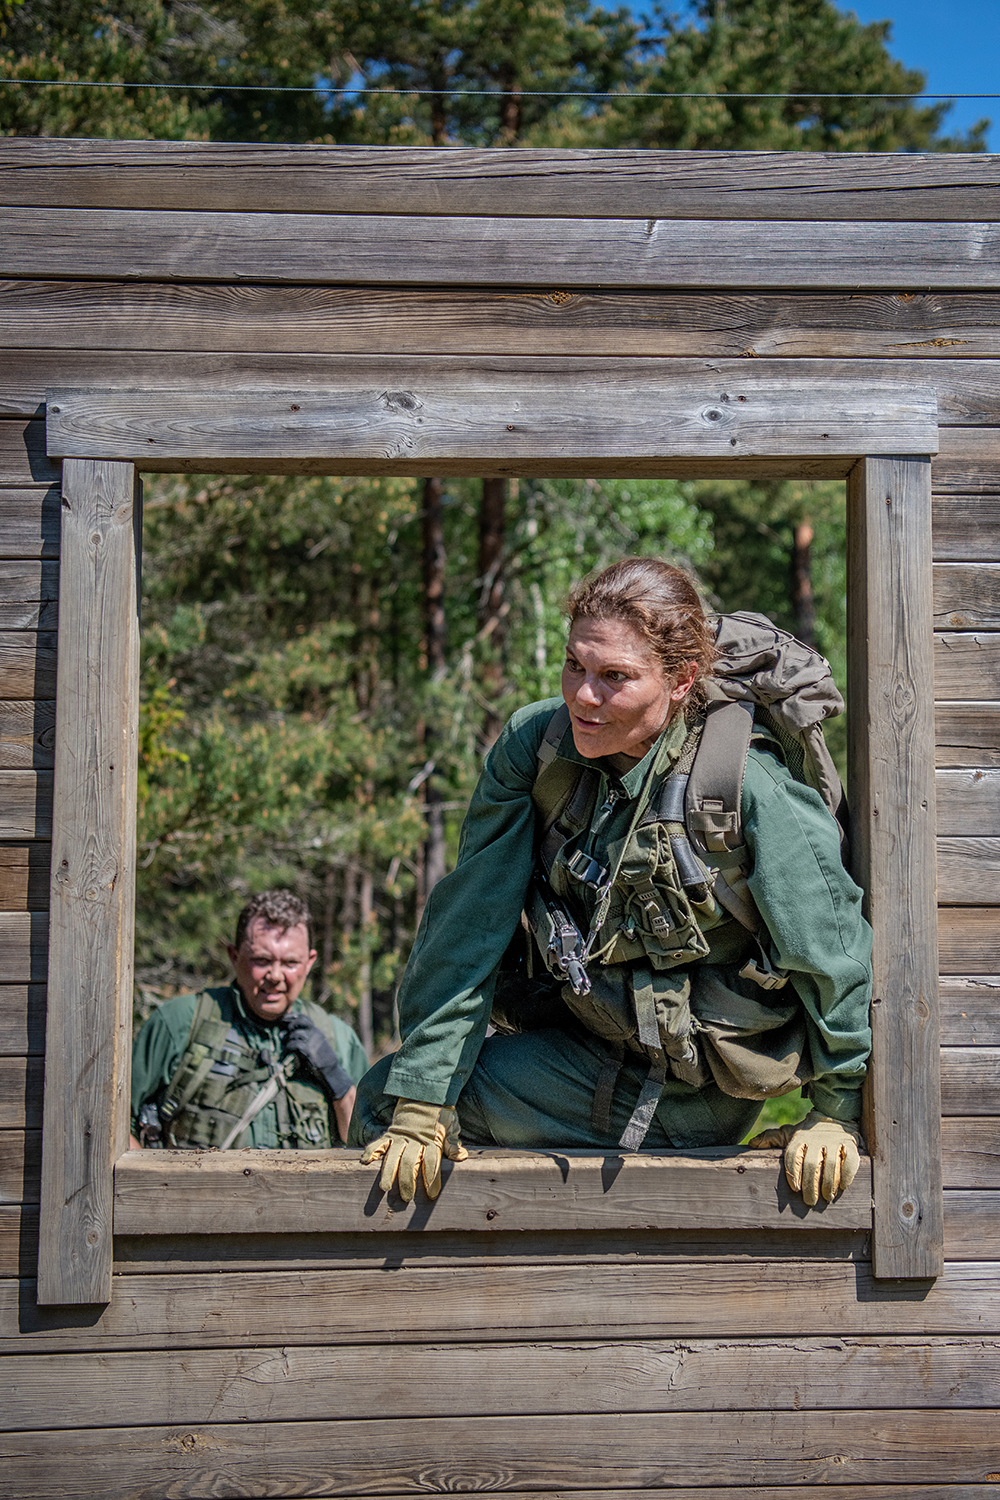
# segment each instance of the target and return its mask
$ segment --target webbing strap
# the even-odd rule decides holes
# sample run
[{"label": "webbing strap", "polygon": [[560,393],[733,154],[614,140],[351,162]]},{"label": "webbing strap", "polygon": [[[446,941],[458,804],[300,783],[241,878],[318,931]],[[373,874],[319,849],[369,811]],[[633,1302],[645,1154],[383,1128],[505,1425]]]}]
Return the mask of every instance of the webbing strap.
[{"label": "webbing strap", "polygon": [[276,1072],[266,1082],[251,1101],[241,1117],[232,1128],[219,1146],[218,1150],[228,1150],[240,1134],[275,1096],[283,1085],[283,1076]]},{"label": "webbing strap", "polygon": [[633,1112],[619,1143],[622,1148],[631,1151],[637,1150],[645,1139],[661,1097],[666,1078],[666,1056],[661,1052],[659,1057],[653,1061]]},{"label": "webbing strap", "polygon": [[753,726],[753,704],[737,700],[712,702],[708,707],[702,736],[688,780],[685,797],[685,822],[689,837],[700,855],[737,848],[743,840],[740,822],[742,788]]}]

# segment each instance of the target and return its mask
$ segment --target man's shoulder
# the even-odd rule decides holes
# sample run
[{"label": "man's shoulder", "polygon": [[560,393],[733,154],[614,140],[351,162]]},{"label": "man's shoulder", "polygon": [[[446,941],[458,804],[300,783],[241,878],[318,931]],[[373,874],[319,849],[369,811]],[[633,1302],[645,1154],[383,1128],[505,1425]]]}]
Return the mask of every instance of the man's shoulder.
[{"label": "man's shoulder", "polygon": [[231,986],[218,986],[176,996],[162,1001],[147,1020],[146,1025],[152,1023],[174,1034],[190,1032],[200,1002],[211,1002],[221,1020],[231,1017],[233,1010]]}]

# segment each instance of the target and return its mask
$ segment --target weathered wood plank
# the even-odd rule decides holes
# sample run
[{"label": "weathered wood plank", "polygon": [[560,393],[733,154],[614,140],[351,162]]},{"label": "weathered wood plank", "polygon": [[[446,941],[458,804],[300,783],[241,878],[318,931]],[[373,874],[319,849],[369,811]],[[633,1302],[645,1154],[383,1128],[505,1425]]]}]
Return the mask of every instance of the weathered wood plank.
[{"label": "weathered wood plank", "polygon": [[24,1207],[0,1205],[0,1277],[34,1277],[36,1269],[38,1234],[38,1208],[33,1205]]},{"label": "weathered wood plank", "polygon": [[0,908],[7,911],[32,910],[47,910],[49,901],[50,847],[46,844],[38,843],[26,846],[0,845]]},{"label": "weathered wood plank", "polygon": [[51,914],[47,1003],[45,1111],[38,1296],[45,1303],[103,1302],[110,1296],[112,1263],[111,1208],[113,1162],[128,1142],[127,1068],[131,1036],[139,646],[137,577],[141,514],[133,466],[85,460],[68,462],[64,473],[56,749],[53,798]]},{"label": "weathered wood plank", "polygon": [[[953,1189],[1000,1189],[1000,1117],[951,1117],[942,1121],[942,1147],[945,1187]],[[996,1212],[985,1199],[984,1206],[987,1212]]]},{"label": "weathered wood plank", "polygon": [[950,427],[941,436],[940,452],[933,469],[933,487],[935,494],[993,495],[1000,491],[1000,428],[986,426]]},{"label": "weathered wood plank", "polygon": [[866,1095],[866,1137],[872,1154],[875,1204],[875,1265],[878,1276],[932,1276],[941,1270],[940,1122],[935,865],[935,791],[933,761],[930,462],[867,458],[857,464],[848,481],[848,683],[856,741],[851,761],[852,840],[857,880],[868,895],[868,914],[874,931],[873,1050]]},{"label": "weathered wood plank", "polygon": [[1000,1249],[1000,1192],[993,1191],[957,1189],[945,1192],[945,1238],[946,1252],[950,1260],[980,1261]]},{"label": "weathered wood plank", "polygon": [[870,1411],[786,1412],[778,1422],[767,1412],[731,1412],[723,1423],[711,1412],[673,1412],[668,1422],[652,1422],[645,1416],[620,1413],[595,1436],[591,1414],[520,1417],[442,1417],[427,1423],[387,1420],[272,1423],[264,1435],[245,1424],[86,1430],[59,1434],[19,1433],[0,1439],[6,1474],[3,1494],[43,1500],[63,1500],[67,1493],[119,1500],[139,1493],[205,1495],[252,1490],[273,1494],[370,1495],[393,1489],[417,1492],[466,1490],[519,1491],[531,1486],[641,1486],[670,1490],[678,1485],[843,1483],[980,1482],[998,1461],[997,1411]]},{"label": "weathered wood plank", "polygon": [[1000,768],[1000,704],[975,703],[969,704],[950,703],[935,705],[935,758],[937,767]]},{"label": "weathered wood plank", "polygon": [[[942,410],[949,421],[984,422],[996,419],[996,376],[987,361],[1000,356],[997,293],[792,293],[723,294],[645,290],[492,289],[295,286],[213,283],[18,280],[0,281],[0,334],[17,355],[11,360],[16,382],[0,373],[0,402],[18,401],[9,413],[33,415],[22,401],[56,383],[92,384],[119,369],[126,385],[143,366],[120,361],[122,351],[175,351],[201,356],[191,373],[238,369],[232,354],[251,353],[258,379],[275,378],[288,363],[268,356],[299,355],[306,371],[322,371],[325,355],[352,353],[399,355],[648,355],[721,360],[751,357],[773,360],[886,361],[899,380],[911,362],[921,366],[921,378],[940,382]],[[53,366],[47,349],[70,355],[81,376]],[[861,378],[875,378],[873,366]]]},{"label": "weathered wood plank", "polygon": [[980,1047],[943,1047],[941,1053],[942,1113],[947,1116],[1000,1116],[1000,1048]]},{"label": "weathered wood plank", "polygon": [[1000,497],[992,495],[957,494],[953,496],[935,494],[933,504],[933,544],[935,560],[974,560],[995,561],[997,554],[997,529],[1000,524]]},{"label": "weathered wood plank", "polygon": [[994,1262],[948,1264],[934,1285],[876,1280],[865,1262],[802,1261],[792,1271],[788,1261],[737,1263],[706,1260],[634,1265],[616,1263],[552,1266],[516,1257],[507,1265],[479,1265],[457,1257],[438,1267],[387,1264],[367,1270],[269,1271],[265,1273],[116,1276],[116,1295],[108,1307],[51,1308],[37,1305],[32,1284],[0,1283],[0,1351],[7,1353],[257,1347],[271,1344],[451,1342],[581,1338],[588,1339],[817,1336],[894,1335],[1000,1336],[1000,1265]]},{"label": "weathered wood plank", "polygon": [[937,771],[935,777],[938,804],[937,813],[937,827],[939,835],[958,837],[994,837],[1000,835],[1000,771],[993,769],[970,768]]},{"label": "weathered wood plank", "polygon": [[48,914],[44,912],[0,912],[0,984],[18,984],[31,981],[46,981],[48,956]]},{"label": "weathered wood plank", "polygon": [[994,701],[1000,698],[1000,633],[940,632],[934,638],[934,688],[937,699],[976,700]]},{"label": "weathered wood plank", "polygon": [[[60,465],[48,459],[45,447],[45,425],[43,420],[15,420],[0,420],[0,485],[22,489],[47,488],[60,479]],[[13,551],[9,543],[5,547],[2,555],[9,557],[46,555],[53,556],[53,552],[25,551]],[[15,493],[12,504],[19,504],[19,498]],[[0,493],[0,499],[10,501]]]},{"label": "weathered wood plank", "polygon": [[670,220],[642,216],[596,219],[289,214],[7,207],[4,213],[5,239],[0,258],[0,276],[106,280],[113,264],[116,279],[298,283],[535,286],[542,266],[549,285],[728,289],[883,290],[912,285],[924,290],[993,291],[1000,289],[1000,229],[988,221],[963,223],[871,222],[862,232],[854,222],[753,221],[700,219]]},{"label": "weathered wood plank", "polygon": [[0,1360],[0,1380],[6,1393],[4,1427],[19,1430],[145,1426],[162,1415],[173,1424],[330,1420],[333,1390],[338,1421],[370,1416],[373,1392],[377,1389],[397,1420],[453,1416],[456,1391],[461,1391],[463,1415],[474,1417],[547,1414],[765,1410],[900,1409],[940,1406],[955,1410],[1000,1406],[1000,1340],[881,1340],[829,1339],[676,1342],[659,1340],[577,1344],[487,1344],[307,1347],[160,1353],[153,1362],[143,1352],[102,1354],[98,1381],[92,1355],[7,1356]]},{"label": "weathered wood plank", "polygon": [[1000,179],[989,156],[860,154],[848,157],[811,153],[516,149],[499,153],[465,148],[286,146],[186,142],[8,141],[0,143],[0,204],[47,207],[251,211],[265,205],[271,212],[601,216],[890,220],[963,220],[1000,217]]},{"label": "weathered wood plank", "polygon": [[938,912],[938,933],[940,956],[940,972],[944,975],[986,975],[1000,972],[1000,910],[990,907],[941,906]]},{"label": "weathered wood plank", "polygon": [[54,754],[55,707],[54,700],[42,701],[0,701],[0,770],[48,770],[53,766]]},{"label": "weathered wood plank", "polygon": [[0,1130],[0,1203],[13,1204],[24,1202],[37,1203],[39,1194],[41,1151],[41,1132],[37,1130]]},{"label": "weathered wood plank", "polygon": [[943,904],[1000,906],[1000,838],[941,838],[937,843],[938,900]]},{"label": "weathered wood plank", "polygon": [[438,1200],[404,1204],[377,1191],[370,1168],[361,1167],[355,1152],[257,1152],[252,1160],[227,1153],[129,1152],[115,1168],[114,1230],[120,1234],[216,1234],[221,1220],[231,1233],[490,1230],[526,1230],[777,1227],[808,1230],[813,1227],[867,1228],[871,1222],[871,1181],[867,1165],[846,1194],[817,1213],[789,1191],[776,1153],[741,1153],[738,1149],[678,1158],[659,1156],[611,1157],[570,1153],[473,1152],[469,1162],[449,1172]]},{"label": "weathered wood plank", "polygon": [[[54,488],[29,490],[23,489],[0,489],[0,557],[17,559],[56,558],[59,550],[60,516],[60,493]],[[2,443],[4,423],[0,423],[0,443]]]},{"label": "weathered wood plank", "polygon": [[57,624],[58,590],[58,568],[56,564],[24,560],[0,561],[0,627],[4,630],[53,630]]},{"label": "weathered wood plank", "polygon": [[770,456],[820,458],[866,453],[933,452],[938,441],[934,395],[901,388],[836,385],[802,386],[792,380],[770,390],[749,377],[727,383],[710,376],[678,384],[658,365],[642,364],[599,372],[590,364],[565,369],[559,379],[538,375],[470,371],[462,385],[445,387],[438,381],[388,389],[271,392],[225,391],[206,402],[204,394],[165,390],[138,392],[55,389],[48,393],[47,435],[50,455],[85,457],[105,455],[160,466],[216,467],[275,459],[324,459],[333,463],[443,472],[450,464],[486,460],[508,469],[550,460],[608,464],[620,460],[682,459],[691,473],[700,459],[727,460]]},{"label": "weathered wood plank", "polygon": [[939,630],[1000,630],[1000,563],[972,565],[939,563],[934,566],[933,573],[935,628]]},{"label": "weathered wood plank", "polygon": [[41,1057],[0,1057],[0,1129],[34,1129],[41,1125],[42,1084],[43,1066]]},{"label": "weathered wood plank", "polygon": [[969,1046],[1000,1046],[1000,975],[983,975],[974,977],[943,976],[940,983],[941,1027],[942,1043],[946,1045]]},{"label": "weathered wood plank", "polygon": [[51,833],[52,773],[47,771],[5,770],[0,772],[0,839],[48,839]]},{"label": "weathered wood plank", "polygon": [[[507,374],[515,385],[526,374],[558,381],[567,369],[585,359],[597,378],[614,381],[631,368],[649,364],[656,379],[696,382],[705,378],[734,382],[747,378],[747,357],[701,356],[651,359],[639,340],[637,349],[627,327],[606,340],[617,349],[583,347],[553,355],[553,339],[536,354],[515,344],[497,351],[438,353],[430,336],[412,353],[373,353],[362,330],[351,338],[348,325],[341,324],[341,342],[363,345],[359,350],[328,354],[226,353],[204,348],[210,332],[202,330],[203,344],[198,351],[126,350],[12,350],[0,370],[0,416],[33,415],[53,386],[132,390],[168,388],[215,395],[220,387],[278,391],[383,388],[394,389],[411,380],[460,386],[465,373]],[[921,360],[759,358],[752,367],[755,380],[774,389],[785,383],[815,384],[830,381],[871,387],[908,385],[938,394],[940,422],[989,423],[1000,420],[1000,362],[971,360],[929,363]],[[145,344],[155,346],[158,330],[148,329]]]},{"label": "weathered wood plank", "polygon": [[520,1264],[528,1276],[533,1265],[662,1264],[721,1259],[746,1265],[756,1261],[808,1262],[870,1263],[870,1230],[829,1230],[821,1227],[806,1234],[788,1234],[782,1229],[698,1230],[676,1231],[641,1230],[533,1231],[443,1231],[430,1235],[415,1229],[395,1235],[389,1243],[369,1233],[333,1235],[310,1233],[115,1236],[115,1273],[126,1275],[224,1273],[345,1269],[385,1271],[388,1267],[425,1267],[453,1265],[457,1259],[479,1266]]},{"label": "weathered wood plank", "polygon": [[55,694],[56,655],[56,636],[48,632],[6,630],[0,632],[0,699],[52,699]]},{"label": "weathered wood plank", "polygon": [[45,1002],[45,985],[8,985],[0,985],[0,1054],[41,1054],[44,1049]]}]

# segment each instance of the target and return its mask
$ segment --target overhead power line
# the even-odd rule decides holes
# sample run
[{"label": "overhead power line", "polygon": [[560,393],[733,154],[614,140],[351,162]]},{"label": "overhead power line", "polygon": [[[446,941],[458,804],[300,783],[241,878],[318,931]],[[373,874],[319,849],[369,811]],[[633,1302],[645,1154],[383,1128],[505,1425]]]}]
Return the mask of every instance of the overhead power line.
[{"label": "overhead power line", "polygon": [[627,100],[661,99],[780,100],[867,100],[923,102],[968,100],[989,101],[1000,99],[1000,93],[901,93],[731,92],[651,91],[503,90],[397,88],[307,85],[289,86],[258,84],[185,83],[0,78],[0,86],[29,86],[63,88],[105,88],[175,90],[220,93],[302,93],[351,98],[361,95],[491,98],[561,98]]}]

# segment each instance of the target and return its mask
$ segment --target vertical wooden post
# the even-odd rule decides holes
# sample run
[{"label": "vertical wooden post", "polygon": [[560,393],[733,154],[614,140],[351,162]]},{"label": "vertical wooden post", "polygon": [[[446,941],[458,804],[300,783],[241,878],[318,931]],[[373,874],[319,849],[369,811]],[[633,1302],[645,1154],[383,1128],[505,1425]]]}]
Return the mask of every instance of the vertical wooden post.
[{"label": "vertical wooden post", "polygon": [[113,1168],[128,1142],[128,1066],[132,997],[139,646],[138,613],[138,551],[141,519],[135,468],[126,462],[72,459],[64,462],[52,851],[50,938],[46,1042],[38,1301],[43,1304],[104,1303],[111,1296]]},{"label": "vertical wooden post", "polygon": [[943,1270],[936,888],[930,460],[922,457],[862,458],[852,471],[848,485],[848,706],[852,742],[850,799],[856,879],[866,888],[874,939],[873,1055],[868,1089],[866,1134],[875,1172],[874,1272],[878,1278],[933,1277]]}]

